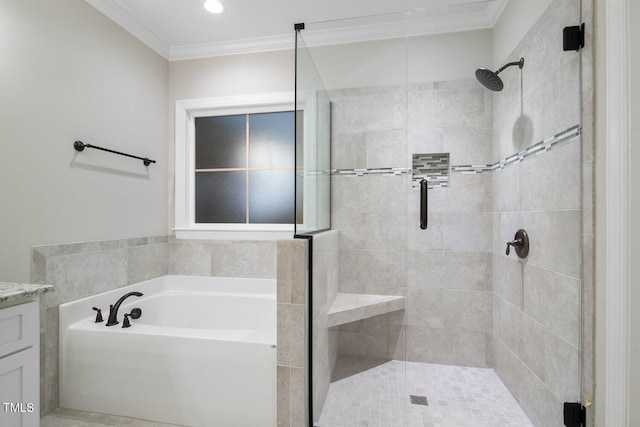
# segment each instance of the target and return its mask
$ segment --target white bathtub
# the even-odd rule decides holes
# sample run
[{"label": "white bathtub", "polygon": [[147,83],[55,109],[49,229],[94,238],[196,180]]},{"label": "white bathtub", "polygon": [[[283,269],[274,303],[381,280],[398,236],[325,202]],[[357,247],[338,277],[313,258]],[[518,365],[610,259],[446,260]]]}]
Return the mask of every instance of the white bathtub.
[{"label": "white bathtub", "polygon": [[[214,426],[232,427],[276,426],[276,280],[181,276],[164,276],[79,300],[60,305],[60,407],[118,415],[189,426]],[[143,292],[143,297],[130,296],[118,310],[119,325],[105,327],[111,304],[130,291]],[[135,307],[143,309],[141,318],[131,321],[132,327],[122,329],[123,315]],[[94,306],[102,308],[105,323],[94,323]]]}]

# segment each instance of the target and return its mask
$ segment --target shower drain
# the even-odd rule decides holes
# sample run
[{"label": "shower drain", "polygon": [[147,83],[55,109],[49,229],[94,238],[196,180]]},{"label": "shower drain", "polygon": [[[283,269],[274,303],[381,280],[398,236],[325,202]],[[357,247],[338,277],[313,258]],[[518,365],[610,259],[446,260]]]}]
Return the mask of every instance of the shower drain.
[{"label": "shower drain", "polygon": [[410,400],[412,404],[427,406],[428,406],[428,402],[426,396],[422,396],[410,395]]}]

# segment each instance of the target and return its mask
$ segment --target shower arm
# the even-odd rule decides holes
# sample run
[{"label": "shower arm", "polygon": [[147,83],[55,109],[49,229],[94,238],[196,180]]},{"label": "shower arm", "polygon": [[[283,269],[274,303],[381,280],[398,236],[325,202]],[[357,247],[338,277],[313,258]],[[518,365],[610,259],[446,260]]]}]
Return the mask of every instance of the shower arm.
[{"label": "shower arm", "polygon": [[513,66],[517,65],[520,69],[522,69],[524,64],[524,58],[522,58],[518,61],[511,62],[506,64],[500,68],[495,72],[496,76],[498,74],[507,68]]}]

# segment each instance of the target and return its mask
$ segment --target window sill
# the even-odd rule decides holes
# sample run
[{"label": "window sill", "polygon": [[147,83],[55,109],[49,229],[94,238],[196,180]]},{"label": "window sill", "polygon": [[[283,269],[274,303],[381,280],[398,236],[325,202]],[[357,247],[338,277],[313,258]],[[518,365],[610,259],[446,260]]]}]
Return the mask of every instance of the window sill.
[{"label": "window sill", "polygon": [[275,229],[256,228],[248,229],[226,229],[180,228],[174,228],[175,236],[178,239],[216,240],[287,240],[293,238],[294,230],[294,225],[279,226]]}]

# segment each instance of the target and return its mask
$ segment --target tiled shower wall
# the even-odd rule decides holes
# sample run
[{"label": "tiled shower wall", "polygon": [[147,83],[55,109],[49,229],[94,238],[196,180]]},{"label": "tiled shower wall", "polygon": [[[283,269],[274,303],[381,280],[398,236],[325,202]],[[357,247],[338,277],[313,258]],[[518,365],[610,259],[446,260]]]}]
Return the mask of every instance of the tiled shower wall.
[{"label": "tiled shower wall", "polygon": [[[334,175],[332,179],[332,228],[339,230],[340,292],[405,295],[407,300],[404,318],[393,315],[365,320],[341,327],[339,331],[339,352],[341,358],[393,359],[485,367],[492,366],[491,233],[491,177],[483,174],[473,175],[452,174],[449,188],[429,190],[429,225],[427,231],[419,228],[419,190],[412,188],[409,173],[391,176],[373,175],[356,176]],[[397,86],[341,90],[332,92],[332,156],[334,169],[365,168],[411,168],[413,153],[450,153],[451,164],[489,163],[491,156],[491,96],[474,79],[416,84],[405,87]]]},{"label": "tiled shower wall", "polygon": [[[338,267],[338,236],[336,230],[313,235],[311,240],[302,238],[278,242],[277,253],[278,313],[277,398],[277,427],[295,427],[308,425],[308,382],[313,378],[313,406],[317,416],[320,414],[328,389],[331,376],[337,357],[336,331],[327,328],[327,313],[337,293]],[[313,372],[308,372],[307,348],[309,339],[313,339]],[[313,310],[307,305],[309,285],[309,269],[313,270],[312,285]],[[313,338],[307,335],[309,321],[313,321]],[[312,265],[309,265],[309,244],[313,255]]]},{"label": "tiled shower wall", "polygon": [[[561,424],[563,401],[580,401],[580,312],[582,230],[581,144],[579,138],[565,146],[493,172],[493,234],[492,251],[493,291],[494,368],[536,427],[552,427]],[[555,0],[549,8],[505,62],[526,58],[522,73],[510,69],[501,75],[505,82],[505,90],[494,95],[493,124],[494,158],[502,159],[546,138],[580,123],[580,56],[575,52],[562,52],[562,27],[580,23],[578,1]],[[526,260],[521,260],[512,252],[510,256],[505,255],[506,242],[512,240],[516,231],[525,228],[531,239],[530,253]]]},{"label": "tiled shower wall", "polygon": [[31,281],[35,283],[45,283],[54,285],[54,292],[43,295],[40,302],[41,336],[41,416],[58,408],[58,305],[109,290],[168,274],[240,277],[276,278],[276,241],[209,241],[179,240],[166,236],[153,237],[41,246],[34,247],[32,253]]},{"label": "tiled shower wall", "polygon": [[[418,361],[494,367],[537,426],[558,425],[564,400],[583,401],[593,395],[592,365],[593,153],[592,131],[593,103],[591,24],[592,1],[582,1],[582,21],[587,23],[587,45],[581,54],[562,51],[562,27],[580,23],[578,0],[556,0],[506,62],[526,57],[522,75],[516,67],[503,72],[506,90],[495,94],[482,88],[475,80],[425,83],[400,87],[357,88],[332,92],[333,110],[333,169],[409,168],[411,153],[451,153],[451,165],[491,164],[580,123],[583,135],[566,145],[492,173],[472,175],[451,174],[451,188],[429,190],[429,230],[418,230],[418,192],[411,189],[408,175],[332,176],[332,226],[340,232],[340,292],[406,295],[408,307],[400,329],[396,320],[369,319],[339,329],[339,357],[390,359],[405,359]],[[527,229],[532,240],[531,254],[525,262],[505,254],[506,244],[520,227]],[[581,397],[579,379],[581,373],[585,385]]]},{"label": "tiled shower wall", "polygon": [[594,426],[594,405],[589,406],[588,402],[592,400],[594,395],[594,350],[593,346],[594,326],[594,208],[594,142],[593,138],[594,130],[594,42],[593,31],[594,25],[593,0],[581,0],[582,20],[585,24],[585,46],[582,50],[581,64],[582,128],[582,249],[583,256],[582,261],[582,353],[582,395],[581,402],[588,406],[586,416],[586,425]]},{"label": "tiled shower wall", "polygon": [[312,242],[313,253],[312,303],[309,314],[309,319],[312,323],[312,370],[310,374],[313,382],[313,399],[314,421],[318,420],[326,398],[338,355],[338,331],[334,328],[328,328],[328,312],[338,292],[338,267],[339,263],[338,250],[338,234],[336,230],[326,232],[314,235]]}]

